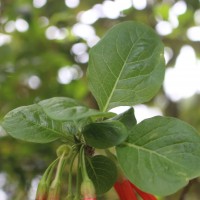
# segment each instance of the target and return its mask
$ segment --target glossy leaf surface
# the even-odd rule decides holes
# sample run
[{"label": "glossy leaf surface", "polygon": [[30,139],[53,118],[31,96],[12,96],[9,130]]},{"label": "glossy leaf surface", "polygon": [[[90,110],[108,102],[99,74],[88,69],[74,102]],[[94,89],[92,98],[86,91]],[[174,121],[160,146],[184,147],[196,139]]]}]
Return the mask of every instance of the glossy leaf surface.
[{"label": "glossy leaf surface", "polygon": [[87,144],[93,147],[101,149],[106,148],[108,148],[117,145],[121,143],[126,139],[128,135],[126,127],[120,122],[118,121],[105,121],[101,122],[98,122],[89,124],[84,127],[83,132],[84,137]]},{"label": "glossy leaf surface", "polygon": [[36,104],[33,105],[20,107],[9,112],[4,118],[2,124],[3,128],[5,129],[7,133],[16,138],[19,139],[31,142],[41,143],[45,143],[53,141],[59,138],[65,138],[67,133],[65,129],[65,123],[53,120],[50,118],[45,114],[40,106]]},{"label": "glossy leaf surface", "polygon": [[88,107],[82,105],[81,106],[79,102],[73,99],[65,97],[55,97],[53,98],[52,98],[41,101],[38,103],[43,109],[47,114],[49,116],[53,119],[58,120],[66,120],[64,121],[73,120],[79,120],[85,118],[89,118],[89,117],[93,118],[104,117],[111,117],[115,114],[113,113],[106,113],[100,112],[97,110],[88,108]]},{"label": "glossy leaf surface", "polygon": [[163,45],[160,39],[151,28],[139,23],[130,21],[128,22],[124,22],[117,25],[107,32],[107,33],[95,47],[91,48],[88,71],[89,87],[97,101],[101,111],[105,111],[118,106],[133,105],[145,102],[151,99],[158,91],[163,81],[165,68],[164,67]]},{"label": "glossy leaf surface", "polygon": [[95,186],[96,192],[98,195],[106,192],[112,187],[115,182],[117,178],[117,169],[115,163],[107,157],[100,155],[99,155],[92,157],[87,164],[87,171],[89,176],[93,182]]},{"label": "glossy leaf surface", "polygon": [[143,121],[133,128],[131,133],[125,142],[117,147],[117,156],[120,164],[128,178],[141,189],[147,192],[163,196],[171,194],[175,192],[188,183],[189,180],[200,175],[200,137],[194,128],[180,120],[168,117],[155,117]]}]

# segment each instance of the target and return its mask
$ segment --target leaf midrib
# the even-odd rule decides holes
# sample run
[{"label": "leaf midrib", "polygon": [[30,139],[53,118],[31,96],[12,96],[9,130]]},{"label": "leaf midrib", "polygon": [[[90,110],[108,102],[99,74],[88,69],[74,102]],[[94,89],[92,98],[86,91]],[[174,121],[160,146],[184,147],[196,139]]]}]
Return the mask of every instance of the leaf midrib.
[{"label": "leaf midrib", "polygon": [[[131,47],[127,56],[125,60],[124,61],[123,66],[122,64],[122,69],[120,71],[119,75],[116,80],[114,85],[113,89],[112,89],[110,94],[105,105],[102,110],[104,112],[106,112],[107,109],[111,99],[118,83],[120,79],[120,78],[125,66],[126,66],[127,63],[126,63],[129,57],[131,52],[132,52],[132,50],[135,45],[141,38],[140,36],[134,43],[132,40],[130,35],[130,37],[132,43],[132,47]],[[119,37],[119,34],[118,35]]]}]

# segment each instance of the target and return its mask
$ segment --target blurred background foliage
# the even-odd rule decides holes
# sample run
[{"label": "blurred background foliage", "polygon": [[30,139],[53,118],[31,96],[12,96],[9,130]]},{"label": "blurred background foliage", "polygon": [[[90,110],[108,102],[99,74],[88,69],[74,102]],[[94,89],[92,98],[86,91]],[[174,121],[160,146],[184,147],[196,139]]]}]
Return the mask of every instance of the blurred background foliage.
[{"label": "blurred background foliage", "polygon": [[[56,96],[65,96],[77,99],[91,107],[97,107],[95,102],[87,87],[86,69],[89,57],[88,52],[91,47],[95,45],[108,29],[119,22],[130,20],[138,21],[149,25],[159,34],[165,45],[166,75],[163,87],[157,96],[145,105],[135,106],[136,117],[139,121],[149,116],[160,114],[177,117],[191,124],[200,132],[200,4],[200,0],[194,0],[108,0],[87,0],[83,1],[77,0],[0,0],[0,119],[9,111],[19,106],[31,104],[40,100]],[[34,144],[16,140],[6,135],[0,126],[0,200],[33,200],[37,184],[40,176],[48,165],[55,157],[55,150],[58,146],[59,142],[47,144]],[[194,179],[186,187],[175,194],[162,199],[171,200],[200,200],[200,179]],[[108,197],[101,197],[101,199],[118,199],[111,189]]]}]

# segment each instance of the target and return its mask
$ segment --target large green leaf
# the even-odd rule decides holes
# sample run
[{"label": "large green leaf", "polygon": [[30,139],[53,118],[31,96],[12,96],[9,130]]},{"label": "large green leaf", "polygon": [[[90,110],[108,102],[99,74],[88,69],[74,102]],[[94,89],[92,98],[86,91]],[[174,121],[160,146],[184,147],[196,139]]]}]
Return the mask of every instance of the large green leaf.
[{"label": "large green leaf", "polygon": [[47,99],[39,102],[38,104],[41,106],[48,116],[49,116],[53,119],[58,120],[66,120],[64,121],[71,120],[79,120],[85,118],[89,118],[89,117],[93,118],[104,117],[111,117],[115,114],[113,113],[104,113],[94,109],[91,109],[85,106],[80,105],[80,103],[73,99],[64,97],[55,97],[53,98]]},{"label": "large green leaf", "polygon": [[92,93],[96,99],[100,108],[100,110],[105,111],[118,106],[133,105],[148,101],[154,96],[161,86],[164,76],[164,66],[163,45],[160,39],[151,28],[139,23],[130,21],[128,22],[124,22],[115,26],[103,37],[99,43],[91,49],[89,63],[88,72],[89,86]]},{"label": "large green leaf", "polygon": [[45,143],[53,141],[59,138],[66,138],[67,136],[67,127],[64,122],[57,121],[53,120],[50,118],[45,114],[40,106],[36,104],[33,105],[20,107],[9,112],[4,118],[2,122],[2,125],[6,132],[15,138],[27,141],[41,143]]},{"label": "large green leaf", "polygon": [[90,178],[93,182],[95,186],[96,192],[98,195],[106,192],[112,187],[115,182],[117,178],[117,169],[115,164],[113,161],[106,157],[101,155],[99,155],[92,157],[87,163],[86,168],[87,166],[87,171]]},{"label": "large green leaf", "polygon": [[117,145],[121,143],[126,139],[128,135],[126,127],[120,122],[118,121],[104,121],[102,122],[90,123],[84,127],[83,132],[84,137],[87,144],[93,147],[101,149],[106,148],[108,148]]},{"label": "large green leaf", "polygon": [[163,196],[171,194],[175,192],[182,187],[187,184],[189,180],[200,175],[200,137],[194,128],[184,122],[174,118],[166,117],[155,117],[143,121],[134,127],[127,140],[116,148],[119,162],[127,177],[140,188],[147,192]]}]

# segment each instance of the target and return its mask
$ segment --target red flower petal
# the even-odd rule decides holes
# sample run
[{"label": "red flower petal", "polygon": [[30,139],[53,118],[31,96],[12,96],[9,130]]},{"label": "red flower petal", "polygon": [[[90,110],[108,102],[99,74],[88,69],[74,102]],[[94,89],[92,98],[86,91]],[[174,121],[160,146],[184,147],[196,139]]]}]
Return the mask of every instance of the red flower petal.
[{"label": "red flower petal", "polygon": [[135,193],[131,186],[130,182],[127,180],[123,180],[120,182],[121,181],[117,181],[114,185],[114,187],[120,198],[120,200],[137,200],[136,194]]},{"label": "red flower petal", "polygon": [[151,194],[147,193],[142,191],[132,183],[129,181],[130,184],[133,189],[141,196],[143,200],[157,200],[157,198]]}]

